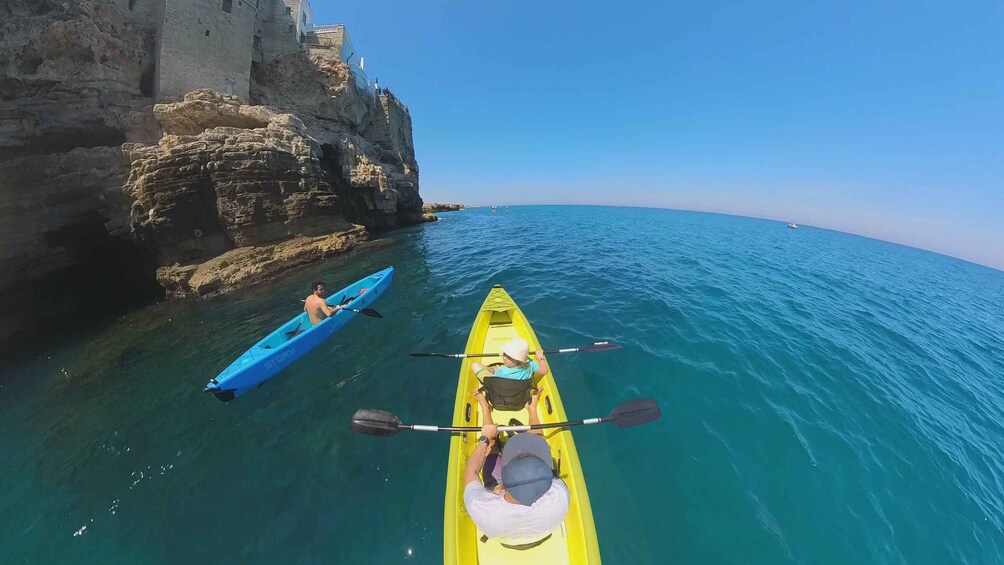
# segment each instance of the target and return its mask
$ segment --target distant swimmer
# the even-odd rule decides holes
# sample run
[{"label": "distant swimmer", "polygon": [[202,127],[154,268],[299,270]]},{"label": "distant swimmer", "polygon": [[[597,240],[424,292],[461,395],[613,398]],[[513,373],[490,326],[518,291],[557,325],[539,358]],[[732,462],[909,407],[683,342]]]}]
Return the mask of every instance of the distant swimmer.
[{"label": "distant swimmer", "polygon": [[308,313],[311,324],[315,325],[324,319],[331,316],[343,307],[339,305],[332,307],[327,304],[324,298],[326,288],[324,282],[315,282],[313,285],[313,293],[305,299],[304,311]]}]

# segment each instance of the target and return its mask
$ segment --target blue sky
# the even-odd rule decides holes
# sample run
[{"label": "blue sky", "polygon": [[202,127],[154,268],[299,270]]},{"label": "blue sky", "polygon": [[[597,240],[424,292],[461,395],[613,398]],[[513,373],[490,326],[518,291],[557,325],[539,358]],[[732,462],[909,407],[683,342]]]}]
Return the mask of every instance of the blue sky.
[{"label": "blue sky", "polygon": [[905,243],[1004,269],[1004,2],[987,2],[616,2],[524,0],[391,0],[378,3],[313,1],[316,23],[346,23],[356,49],[366,58],[367,74],[395,92],[410,108],[424,200],[474,205],[536,203],[617,204],[704,210],[795,221]]}]

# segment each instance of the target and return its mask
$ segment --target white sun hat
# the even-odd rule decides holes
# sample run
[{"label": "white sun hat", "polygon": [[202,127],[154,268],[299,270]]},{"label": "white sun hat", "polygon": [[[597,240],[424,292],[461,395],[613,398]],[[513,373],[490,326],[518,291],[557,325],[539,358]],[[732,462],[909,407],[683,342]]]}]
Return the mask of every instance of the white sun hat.
[{"label": "white sun hat", "polygon": [[519,338],[515,338],[501,347],[502,353],[516,361],[524,364],[528,359],[529,345],[525,339]]}]

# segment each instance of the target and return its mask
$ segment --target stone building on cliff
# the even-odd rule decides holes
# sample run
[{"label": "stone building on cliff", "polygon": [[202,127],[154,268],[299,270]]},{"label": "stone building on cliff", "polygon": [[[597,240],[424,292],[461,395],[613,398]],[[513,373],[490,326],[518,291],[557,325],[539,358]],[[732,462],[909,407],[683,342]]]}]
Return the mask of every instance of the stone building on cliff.
[{"label": "stone building on cliff", "polygon": [[[164,3],[155,23],[157,31],[155,98],[161,100],[180,96],[197,89],[207,89],[248,99],[251,65],[283,55],[304,52],[308,43],[316,44],[311,6],[307,0],[159,0]],[[145,0],[125,0],[135,8],[135,4]]]}]

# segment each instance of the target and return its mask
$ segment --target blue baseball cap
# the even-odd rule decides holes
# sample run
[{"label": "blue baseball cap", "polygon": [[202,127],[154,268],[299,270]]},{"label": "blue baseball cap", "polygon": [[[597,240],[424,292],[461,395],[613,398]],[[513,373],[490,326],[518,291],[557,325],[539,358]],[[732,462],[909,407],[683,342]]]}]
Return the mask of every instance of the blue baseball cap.
[{"label": "blue baseball cap", "polygon": [[539,435],[528,433],[520,433],[508,440],[505,445],[501,457],[501,482],[506,491],[520,504],[530,506],[550,489],[553,479],[550,448],[545,440]]}]

